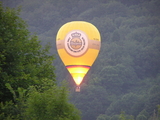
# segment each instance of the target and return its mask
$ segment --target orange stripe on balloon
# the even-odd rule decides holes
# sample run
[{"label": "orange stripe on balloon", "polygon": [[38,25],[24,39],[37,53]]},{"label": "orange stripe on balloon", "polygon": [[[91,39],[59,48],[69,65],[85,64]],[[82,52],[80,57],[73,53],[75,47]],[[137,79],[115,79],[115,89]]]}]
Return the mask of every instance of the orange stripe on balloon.
[{"label": "orange stripe on balloon", "polygon": [[66,66],[66,68],[86,68],[90,69],[90,66],[84,65],[68,65],[70,66]]}]

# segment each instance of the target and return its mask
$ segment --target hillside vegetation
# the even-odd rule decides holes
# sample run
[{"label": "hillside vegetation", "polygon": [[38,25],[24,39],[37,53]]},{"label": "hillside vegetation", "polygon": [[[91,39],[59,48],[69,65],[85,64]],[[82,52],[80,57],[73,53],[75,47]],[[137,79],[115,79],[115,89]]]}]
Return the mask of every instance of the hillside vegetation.
[{"label": "hillside vegetation", "polygon": [[[3,5],[11,7],[16,7],[21,6],[21,12],[20,17],[27,21],[29,30],[32,34],[37,33],[42,45],[44,46],[49,42],[52,47],[50,53],[55,55],[55,59],[53,65],[56,69],[55,72],[57,81],[59,82],[66,79],[70,85],[71,89],[70,100],[82,113],[82,119],[85,120],[139,120],[160,120],[158,111],[160,102],[160,6],[160,0],[44,0],[15,0],[14,2],[11,0],[3,0]],[[76,20],[89,22],[93,24],[99,29],[101,36],[102,44],[100,53],[96,61],[86,76],[81,86],[81,93],[75,93],[74,88],[74,84],[71,77],[57,54],[56,45],[56,34],[60,27],[67,22],[76,21]]]}]

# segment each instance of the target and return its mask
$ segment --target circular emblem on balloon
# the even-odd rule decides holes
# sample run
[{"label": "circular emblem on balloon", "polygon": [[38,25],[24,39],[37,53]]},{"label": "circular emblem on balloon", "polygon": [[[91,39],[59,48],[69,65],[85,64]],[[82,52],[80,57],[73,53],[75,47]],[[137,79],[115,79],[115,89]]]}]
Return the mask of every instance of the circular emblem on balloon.
[{"label": "circular emblem on balloon", "polygon": [[65,49],[67,52],[68,53],[73,56],[76,56],[77,57],[82,55],[87,51],[88,47],[88,39],[85,33],[79,30],[76,30],[69,32],[66,37],[65,40]]}]

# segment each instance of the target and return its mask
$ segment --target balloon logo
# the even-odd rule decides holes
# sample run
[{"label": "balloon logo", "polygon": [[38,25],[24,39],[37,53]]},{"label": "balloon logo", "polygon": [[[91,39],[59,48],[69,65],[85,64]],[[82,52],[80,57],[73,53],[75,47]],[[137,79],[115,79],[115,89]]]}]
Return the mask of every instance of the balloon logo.
[{"label": "balloon logo", "polygon": [[74,22],[69,22],[63,25],[59,30],[57,34],[56,41],[57,50],[60,57],[66,67],[73,78],[73,79],[75,82],[77,87],[75,91],[80,92],[80,84],[81,84],[84,77],[87,73],[97,57],[101,46],[100,34],[98,30],[95,26],[90,23],[83,21],[72,21]]}]

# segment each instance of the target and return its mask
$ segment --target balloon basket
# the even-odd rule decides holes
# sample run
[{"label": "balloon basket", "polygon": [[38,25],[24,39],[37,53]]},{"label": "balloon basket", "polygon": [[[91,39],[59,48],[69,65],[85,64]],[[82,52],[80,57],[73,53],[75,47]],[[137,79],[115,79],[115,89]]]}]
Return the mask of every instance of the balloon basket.
[{"label": "balloon basket", "polygon": [[80,86],[77,86],[75,90],[76,92],[80,92]]}]

